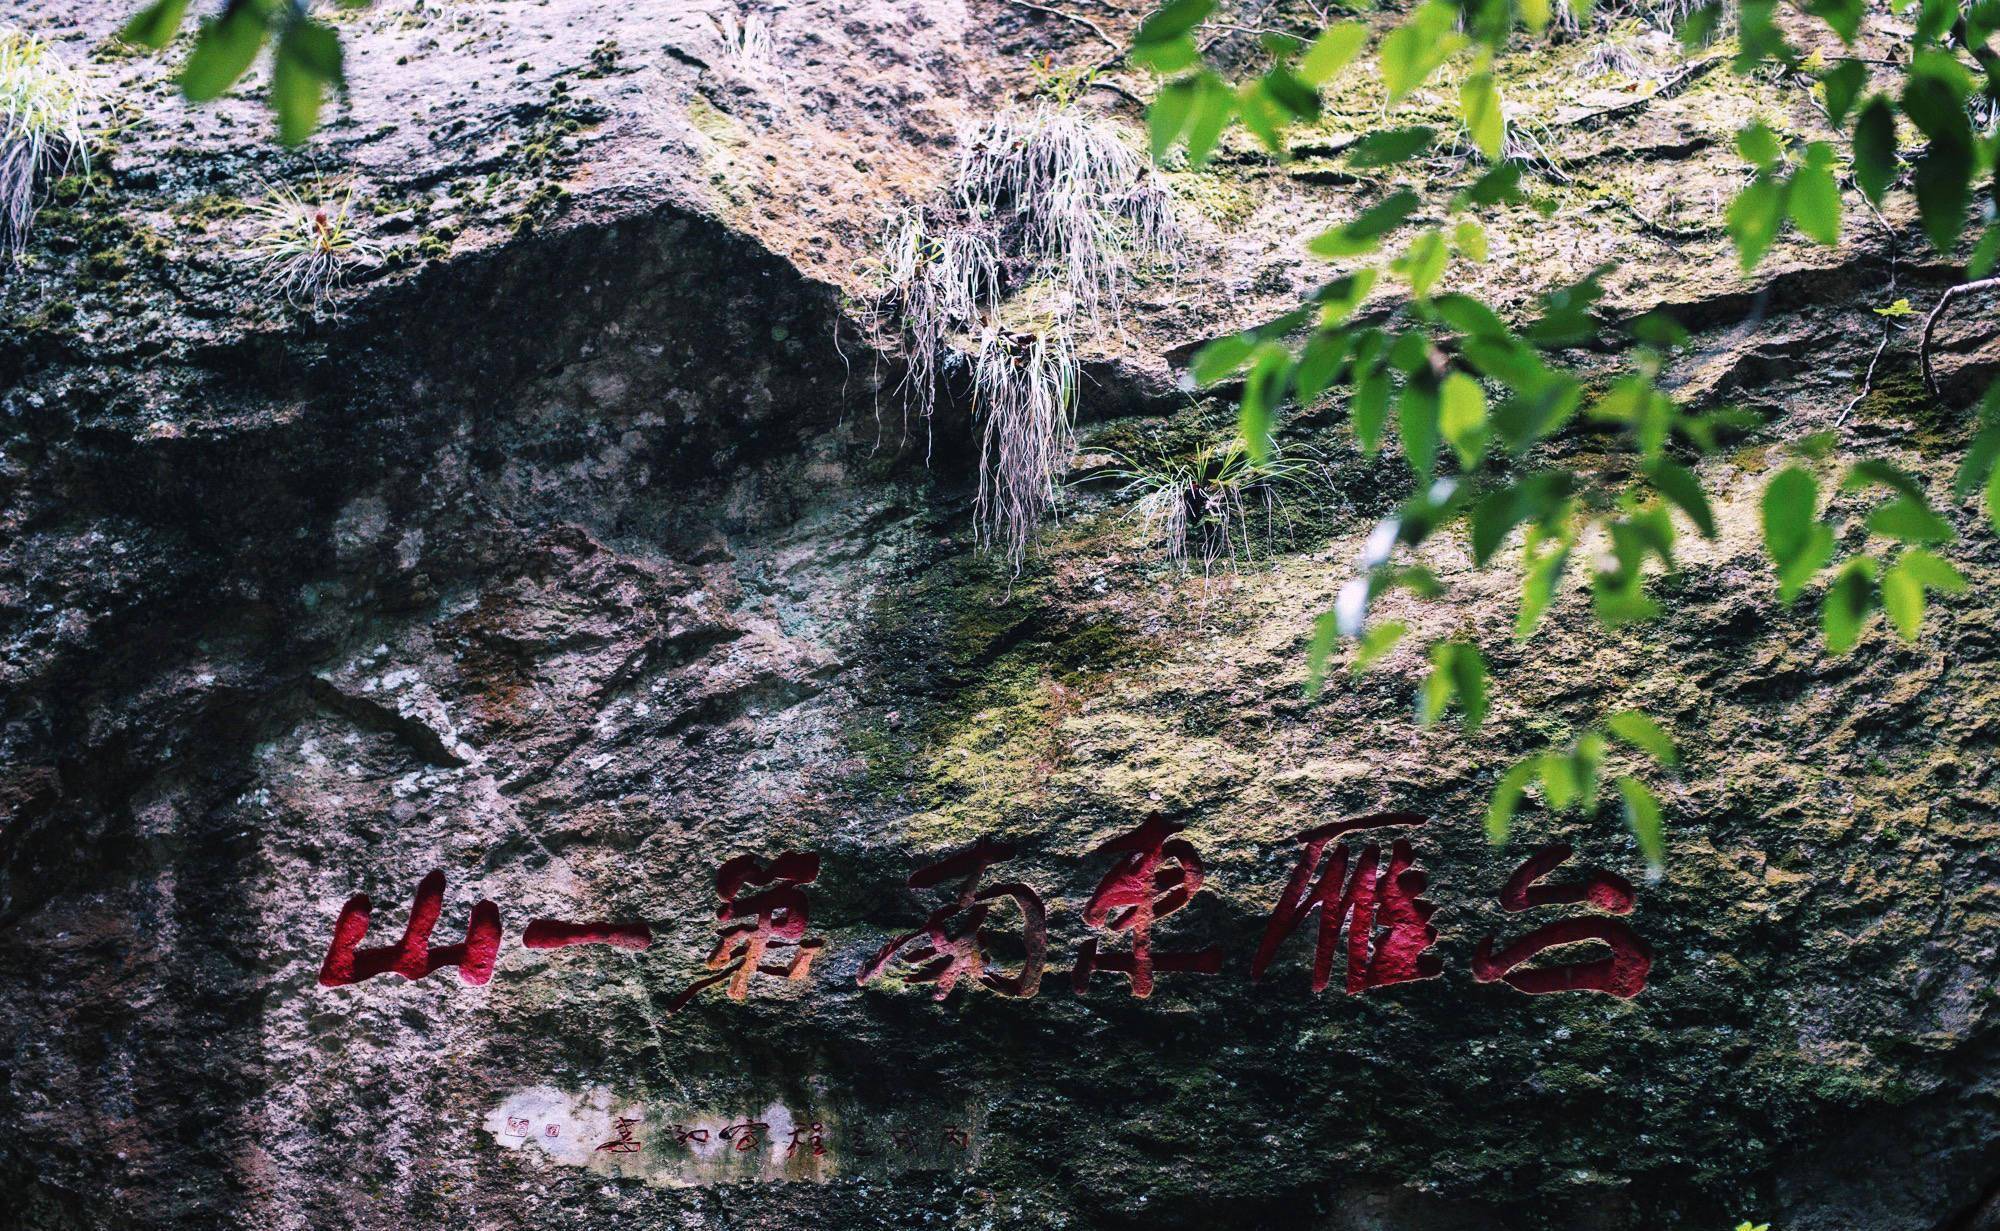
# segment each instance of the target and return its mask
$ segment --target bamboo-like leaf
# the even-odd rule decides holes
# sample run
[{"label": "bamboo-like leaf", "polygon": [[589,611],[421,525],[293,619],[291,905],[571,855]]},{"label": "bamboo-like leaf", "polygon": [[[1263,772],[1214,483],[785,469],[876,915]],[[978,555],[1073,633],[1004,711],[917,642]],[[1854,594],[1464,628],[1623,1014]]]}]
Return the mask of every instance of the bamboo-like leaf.
[{"label": "bamboo-like leaf", "polygon": [[1606,721],[1606,729],[1623,741],[1647,753],[1664,765],[1674,765],[1677,760],[1677,751],[1671,738],[1652,718],[1638,711],[1623,711],[1612,714]]},{"label": "bamboo-like leaf", "polygon": [[1665,851],[1661,808],[1651,791],[1632,777],[1621,777],[1615,782],[1624,802],[1626,819],[1649,866],[1650,873],[1656,877],[1664,864]]},{"label": "bamboo-like leaf", "polygon": [[1512,821],[1527,787],[1539,773],[1539,758],[1529,758],[1510,767],[1495,786],[1485,818],[1485,831],[1490,842],[1496,845],[1504,845],[1508,839]]},{"label": "bamboo-like leaf", "polygon": [[1844,654],[1853,648],[1875,600],[1875,562],[1869,557],[1858,557],[1848,561],[1838,572],[1828,589],[1822,604],[1822,623],[1827,647],[1831,653]]},{"label": "bamboo-like leaf", "polygon": [[1461,114],[1468,132],[1474,143],[1488,159],[1497,161],[1501,155],[1505,134],[1505,124],[1500,97],[1491,72],[1478,72],[1467,78],[1460,90]]}]

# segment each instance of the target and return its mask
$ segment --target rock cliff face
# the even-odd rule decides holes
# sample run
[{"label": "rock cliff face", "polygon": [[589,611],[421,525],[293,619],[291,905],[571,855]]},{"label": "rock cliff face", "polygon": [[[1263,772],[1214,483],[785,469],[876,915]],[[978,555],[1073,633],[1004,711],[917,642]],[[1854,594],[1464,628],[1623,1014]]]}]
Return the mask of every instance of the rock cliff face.
[{"label": "rock cliff face", "polygon": [[[2000,1062],[1995,1025],[2000,713],[1995,540],[1967,508],[1953,555],[1973,581],[1916,649],[1876,625],[1852,656],[1826,655],[1811,611],[1775,603],[1756,536],[1760,476],[1816,430],[1942,483],[1967,439],[1970,395],[1993,370],[1991,312],[1965,312],[1944,334],[1945,403],[1922,397],[1900,333],[1857,402],[1889,300],[1947,286],[1898,215],[1739,277],[1717,221],[1743,116],[1816,132],[1803,90],[1669,62],[1618,87],[1576,71],[1574,45],[1512,84],[1549,125],[1551,221],[1524,210],[1498,224],[1481,287],[1515,306],[1606,261],[1614,315],[1670,305],[1697,334],[1671,382],[1695,404],[1747,403],[1773,422],[1704,466],[1722,530],[1682,552],[1665,621],[1607,637],[1571,592],[1533,643],[1510,643],[1516,576],[1431,550],[1457,601],[1390,610],[1427,635],[1476,634],[1500,683],[1495,713],[1477,738],[1410,721],[1419,649],[1304,698],[1305,641],[1406,476],[1355,452],[1337,406],[1298,415],[1286,433],[1328,465],[1246,567],[1179,579],[1107,491],[1082,486],[1019,576],[973,550],[969,408],[906,424],[894,360],[865,343],[852,305],[880,218],[943,182],[957,124],[1026,94],[1034,55],[1080,64],[1110,54],[1088,27],[1029,6],[846,0],[758,9],[771,49],[692,4],[389,2],[343,17],[353,98],[305,156],[278,153],[253,98],[185,109],[156,65],[108,49],[123,6],[30,0],[23,17],[96,75],[109,100],[93,172],[61,184],[0,296],[0,1125],[0,1223],[28,1228],[782,1227],[1717,1228],[1747,1217],[1789,1231],[1972,1231],[2000,1216]],[[1144,286],[1124,334],[1097,345],[1082,406],[1086,452],[1226,432],[1230,408],[1176,393],[1176,368],[1200,340],[1277,314],[1316,277],[1297,242],[1381,189],[1328,159],[1380,102],[1361,79],[1287,165],[1233,145],[1214,171],[1172,175],[1197,249],[1183,274]],[[1404,812],[1327,848],[1411,863],[1426,879],[1385,879],[1382,922],[1430,903],[1438,972],[1352,994],[1311,991],[1312,921],[1255,982],[1248,969],[1315,826]],[[1635,704],[1671,722],[1685,760],[1663,783],[1670,857],[1653,883],[1617,818],[1527,812],[1504,850],[1478,824],[1495,775],[1516,758]],[[1651,972],[1635,998],[1475,981],[1475,954],[1556,919],[1613,917],[1587,903],[1505,911],[1500,894],[1524,859],[1562,843],[1576,852],[1549,880],[1625,877]],[[260,179],[305,182],[349,174],[385,255],[318,320],[250,286],[237,257]],[[985,837],[1013,848],[984,872],[993,965],[940,1000],[904,963],[861,985],[877,953],[953,900],[964,870],[909,890],[911,873]],[[352,894],[373,900],[365,946],[394,945],[424,878],[443,872],[431,974],[322,986],[322,964]],[[711,976],[722,864],[747,854],[776,934],[739,1000]],[[1152,997],[1113,967],[1132,942],[1085,907],[1111,871],[1192,897],[1155,922]],[[648,924],[650,946],[528,947],[532,920]],[[1159,815],[1184,827],[1155,868],[1103,847]],[[1553,447],[1585,477],[1621,464],[1584,432]],[[1041,902],[1047,967],[1033,999],[1019,992]],[[1115,39],[1141,12],[1092,8]],[[1171,969],[1214,945],[1220,971]],[[1090,940],[1107,968],[1072,982]],[[1091,101],[1136,127],[1117,89]]]}]

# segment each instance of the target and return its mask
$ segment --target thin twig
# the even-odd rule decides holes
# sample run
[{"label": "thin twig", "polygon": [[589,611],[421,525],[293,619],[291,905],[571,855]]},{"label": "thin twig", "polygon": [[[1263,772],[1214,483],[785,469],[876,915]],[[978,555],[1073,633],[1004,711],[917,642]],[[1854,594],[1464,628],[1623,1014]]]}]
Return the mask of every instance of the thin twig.
[{"label": "thin twig", "polygon": [[1109,35],[1098,23],[1087,17],[1028,0],[1006,0],[1015,6],[1048,14],[1085,26],[1112,49],[1116,57],[1122,57],[1125,53],[1125,47]]},{"label": "thin twig", "polygon": [[1550,124],[1550,129],[1571,129],[1582,128],[1646,109],[1654,103],[1674,96],[1722,62],[1724,57],[1717,56],[1697,62],[1665,81],[1653,92],[1638,99],[1593,111],[1569,120]]},{"label": "thin twig", "polygon": [[[1098,23],[1087,17],[1027,0],[1007,0],[1009,4],[1061,18],[1086,27],[1110,48],[1112,54],[1097,62],[1092,69],[1093,74],[1104,71],[1122,59],[1126,52],[1125,47],[1105,31]],[[1113,93],[1137,106],[1146,107],[1145,101],[1118,83],[1092,79],[1086,88],[1102,89]]]},{"label": "thin twig", "polygon": [[[1834,427],[1840,427],[1872,390],[1873,378],[1880,360],[1885,351],[1894,330],[1893,318],[1885,316],[1883,320],[1882,336],[1866,370],[1860,389],[1834,421]],[[1884,231],[1888,239],[1890,274],[1887,293],[1893,300],[1898,284],[1898,246],[1896,232],[1875,206],[1864,194],[1863,200]]]},{"label": "thin twig", "polygon": [[1930,361],[1933,333],[1937,323],[1949,305],[1959,296],[2000,287],[2000,277],[1989,277],[1947,288],[1926,320],[1919,349],[1920,366],[1926,387],[1933,397],[1941,396]]}]

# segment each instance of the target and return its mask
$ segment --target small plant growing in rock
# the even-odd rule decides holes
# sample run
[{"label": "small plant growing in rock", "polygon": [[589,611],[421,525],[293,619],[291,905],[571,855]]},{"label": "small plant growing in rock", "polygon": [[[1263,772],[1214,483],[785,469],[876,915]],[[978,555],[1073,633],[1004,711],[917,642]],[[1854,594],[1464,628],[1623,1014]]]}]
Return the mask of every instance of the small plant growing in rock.
[{"label": "small plant growing in rock", "polygon": [[50,44],[20,30],[0,30],[0,252],[16,258],[23,249],[38,203],[38,189],[66,173],[73,162],[88,158],[82,120],[92,98],[84,78],[61,61]]},{"label": "small plant growing in rock", "polygon": [[774,48],[769,25],[764,16],[754,12],[740,17],[735,9],[723,9],[719,15],[710,15],[708,21],[712,32],[721,44],[736,73],[741,77],[754,78],[774,62]]},{"label": "small plant growing in rock", "polygon": [[1100,312],[1119,313],[1124,289],[1133,279],[1135,258],[1172,262],[1186,241],[1174,215],[1172,194],[1144,154],[1130,146],[1115,128],[1078,106],[1043,102],[1024,109],[1010,109],[962,133],[954,192],[963,211],[972,218],[996,218],[1006,222],[1014,251],[1068,293],[1071,318],[1101,325]]},{"label": "small plant growing in rock", "polygon": [[1261,462],[1253,460],[1240,436],[1225,444],[1204,446],[1191,455],[1174,457],[1161,454],[1137,458],[1114,451],[1115,466],[1093,477],[1122,483],[1116,496],[1132,502],[1131,513],[1161,545],[1169,563],[1185,575],[1197,560],[1205,576],[1221,563],[1233,567],[1254,560],[1253,520],[1263,520],[1267,533],[1272,533],[1285,489],[1308,490],[1324,486],[1325,478],[1317,459],[1271,455]]},{"label": "small plant growing in rock", "polygon": [[[1112,122],[1081,107],[1080,75],[1056,97],[1012,108],[960,132],[957,171],[947,200],[899,212],[885,233],[872,317],[908,357],[903,392],[926,420],[933,413],[943,374],[962,368],[971,375],[976,413],[983,421],[977,509],[981,543],[1001,549],[1018,569],[1040,521],[1053,506],[1075,447],[1073,424],[1081,337],[1119,324],[1124,295],[1144,264],[1172,265],[1186,244],[1171,192],[1146,156],[1127,142]],[[1039,308],[1031,328],[1001,322],[1003,305],[1032,288]]]},{"label": "small plant growing in rock", "polygon": [[309,196],[286,185],[266,185],[267,198],[248,207],[258,226],[245,256],[264,285],[282,294],[291,305],[317,313],[344,281],[352,263],[377,255],[378,246],[360,236],[353,212],[353,186],[334,187],[316,181]]}]

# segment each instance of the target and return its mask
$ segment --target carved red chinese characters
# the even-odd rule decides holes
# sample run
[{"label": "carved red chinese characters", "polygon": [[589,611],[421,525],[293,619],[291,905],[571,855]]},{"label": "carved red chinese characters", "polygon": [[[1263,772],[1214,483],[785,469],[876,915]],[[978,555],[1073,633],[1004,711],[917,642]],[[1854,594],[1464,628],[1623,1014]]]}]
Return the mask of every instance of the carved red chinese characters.
[{"label": "carved red chinese characters", "polygon": [[610,923],[606,922],[574,923],[538,918],[530,922],[524,931],[522,939],[525,947],[533,949],[552,949],[580,945],[605,945],[642,952],[651,944],[650,926],[643,922]]},{"label": "carved red chinese characters", "polygon": [[[1409,838],[1347,842],[1361,830],[1422,827],[1427,818],[1409,812],[1387,812],[1333,822],[1297,835],[1298,855],[1248,968],[1252,980],[1262,980],[1289,938],[1314,919],[1310,987],[1323,993],[1340,960],[1347,994],[1440,976],[1434,906],[1422,896],[1429,882]],[[1022,881],[985,882],[994,868],[1016,857],[1016,846],[989,837],[916,869],[906,883],[943,898],[918,927],[881,943],[855,972],[861,986],[893,971],[908,985],[930,985],[941,1002],[966,980],[1006,997],[1032,998],[1040,987],[1050,944],[1044,898]],[[1588,990],[1628,999],[1645,988],[1653,955],[1624,919],[1636,905],[1632,884],[1606,870],[1586,869],[1569,881],[1546,879],[1572,856],[1570,846],[1543,847],[1514,871],[1498,896],[1506,912],[1581,906],[1504,946],[1491,934],[1478,944],[1471,966],[1477,982],[1503,982],[1527,994]],[[1069,983],[1077,995],[1088,994],[1098,973],[1124,977],[1133,997],[1149,997],[1161,973],[1218,974],[1224,962],[1221,946],[1161,948],[1155,925],[1189,905],[1204,884],[1207,868],[1180,825],[1157,813],[1091,852],[1113,859],[1080,912],[1082,925],[1096,932],[1080,943]],[[809,933],[808,889],[820,875],[819,855],[788,850],[769,859],[747,854],[727,860],[715,871],[717,936],[703,963],[707,971],[668,1002],[667,1012],[679,1012],[705,989],[720,986],[730,1000],[748,1000],[758,977],[805,980],[826,942]],[[363,949],[373,911],[368,895],[356,894],[340,910],[318,980],[337,988],[393,972],[414,981],[448,966],[474,986],[490,980],[502,942],[500,910],[490,899],[474,904],[463,941],[448,946],[430,944],[443,910],[445,874],[433,871],[418,885],[404,931],[395,944]],[[643,921],[574,923],[539,917],[528,924],[521,941],[532,950],[599,944],[641,952],[651,946],[652,925]],[[1544,952],[1587,942],[1602,947],[1566,964],[1530,966]]]},{"label": "carved red chinese characters", "polygon": [[[1331,823],[1299,835],[1304,848],[1284,892],[1271,917],[1251,967],[1252,979],[1261,979],[1283,942],[1315,911],[1319,915],[1311,985],[1316,994],[1328,986],[1343,922],[1346,928],[1345,991],[1351,995],[1376,987],[1439,976],[1442,960],[1431,952],[1438,932],[1429,922],[1435,906],[1419,897],[1428,880],[1416,867],[1411,843],[1398,838],[1392,845],[1387,869],[1379,871],[1381,847],[1371,842],[1362,847],[1350,877],[1348,847],[1339,844],[1320,872],[1327,846],[1347,832],[1378,827],[1422,825],[1426,819],[1411,813],[1385,813]],[[1377,928],[1387,929],[1378,940]]]},{"label": "carved red chinese characters", "polygon": [[1190,842],[1174,836],[1183,828],[1156,814],[1136,829],[1102,844],[1093,854],[1118,854],[1120,858],[1103,878],[1085,907],[1084,920],[1089,926],[1131,933],[1130,953],[1100,953],[1096,938],[1083,942],[1072,975],[1072,987],[1079,993],[1087,992],[1092,975],[1099,970],[1127,975],[1133,997],[1144,998],[1151,996],[1154,972],[1216,974],[1222,965],[1222,951],[1218,945],[1191,952],[1154,953],[1150,934],[1156,921],[1184,907],[1199,889],[1205,874],[1202,862]]},{"label": "carved red chinese characters", "polygon": [[[1047,952],[1046,912],[1040,896],[1024,884],[1011,882],[979,890],[980,878],[988,867],[1013,857],[1013,846],[984,837],[965,850],[919,869],[906,882],[913,889],[928,889],[956,879],[960,882],[954,901],[933,911],[920,929],[891,940],[862,966],[856,981],[865,985],[897,959],[909,969],[903,980],[913,984],[936,983],[935,1000],[947,999],[961,976],[968,976],[1001,995],[1029,999],[1038,990]],[[1010,899],[1020,913],[1023,956],[1020,968],[1010,975],[987,965],[986,948],[993,936],[984,927],[996,902]]]},{"label": "carved red chinese characters", "polygon": [[416,981],[443,967],[457,967],[462,982],[481,986],[491,978],[501,941],[501,923],[497,904],[485,899],[474,905],[464,941],[449,946],[433,947],[429,939],[440,918],[446,881],[443,871],[433,871],[419,883],[404,933],[395,945],[366,949],[357,947],[369,931],[372,903],[366,894],[355,894],[341,909],[318,979],[321,986],[336,987],[357,983],[383,973],[395,973]]},{"label": "carved red chinese characters", "polygon": [[[1481,983],[1502,980],[1525,993],[1540,994],[1568,991],[1596,991],[1627,999],[1643,989],[1653,960],[1649,949],[1624,921],[1591,914],[1548,923],[1495,953],[1493,935],[1482,939],[1472,959],[1474,978]],[[1630,883],[1604,869],[1588,869],[1583,880],[1556,884],[1541,884],[1542,878],[1569,859],[1573,848],[1560,844],[1545,848],[1520,865],[1500,894],[1501,906],[1511,913],[1546,905],[1583,903],[1613,914],[1629,914],[1636,896]],[[1586,941],[1602,942],[1611,952],[1602,958],[1555,967],[1516,969],[1546,949]]]},{"label": "carved red chinese characters", "polygon": [[[747,999],[752,978],[760,973],[793,981],[803,980],[825,941],[807,936],[809,908],[803,887],[817,879],[820,857],[811,853],[785,852],[766,864],[749,854],[733,858],[719,867],[715,883],[722,903],[717,912],[718,939],[705,964],[717,973],[698,980],[669,1002],[668,1013],[678,1012],[705,988],[727,980],[726,996],[737,1001]],[[791,951],[787,961],[765,960],[773,949]],[[759,888],[758,892],[739,897],[746,888]]]}]

